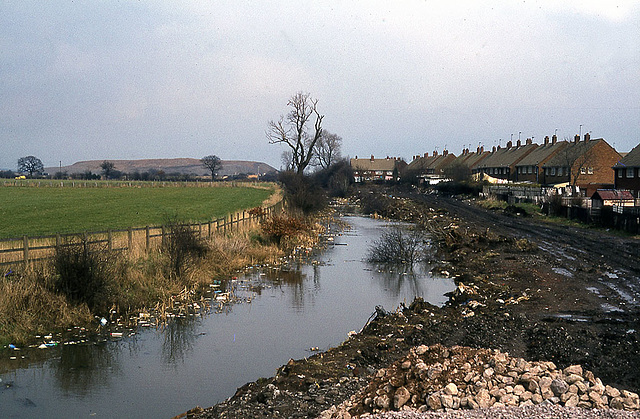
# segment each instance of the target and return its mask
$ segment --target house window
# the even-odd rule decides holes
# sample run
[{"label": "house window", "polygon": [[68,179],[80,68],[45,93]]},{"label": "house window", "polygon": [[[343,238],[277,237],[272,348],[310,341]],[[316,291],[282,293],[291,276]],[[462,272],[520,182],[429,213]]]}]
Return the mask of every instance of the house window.
[{"label": "house window", "polygon": [[532,172],[533,166],[528,166],[527,169],[528,174],[531,174],[533,171]]},{"label": "house window", "polygon": [[593,175],[594,171],[593,167],[588,167],[587,172],[587,174],[592,175]]},{"label": "house window", "polygon": [[585,175],[586,173],[586,168],[582,167],[581,169],[580,167],[580,173],[581,175]]},{"label": "house window", "polygon": [[617,170],[618,178],[622,178],[623,176],[623,170],[621,169],[619,169]]},{"label": "house window", "polygon": [[563,174],[563,167],[558,167],[557,171],[557,175],[560,176],[564,175]]},{"label": "house window", "polygon": [[634,168],[627,168],[626,170],[627,172],[626,177],[629,178],[633,178],[634,176]]},{"label": "house window", "polygon": [[556,169],[554,166],[552,169],[551,167],[551,171],[550,175],[552,176],[555,176],[556,174]]}]

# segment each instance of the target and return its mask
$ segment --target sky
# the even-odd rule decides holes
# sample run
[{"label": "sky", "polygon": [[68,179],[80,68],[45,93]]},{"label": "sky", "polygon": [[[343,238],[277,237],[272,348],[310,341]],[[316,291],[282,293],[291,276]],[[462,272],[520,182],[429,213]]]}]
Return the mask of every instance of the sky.
[{"label": "sky", "polygon": [[317,98],[325,129],[342,137],[342,153],[346,156],[404,157],[408,162],[414,155],[446,149],[457,155],[466,147],[505,145],[508,140],[531,138],[541,144],[545,135],[572,138],[576,134],[590,132],[592,138],[604,138],[622,153],[640,143],[640,1],[596,0],[420,1],[416,0],[286,1],[212,0],[208,1],[138,0],[42,1],[0,0],[0,168],[15,170],[20,156],[35,155],[47,166],[67,165],[81,160],[102,160],[218,156],[224,160],[256,160],[280,168],[283,146],[270,144],[265,135],[268,123],[287,113],[287,100],[299,91]]}]

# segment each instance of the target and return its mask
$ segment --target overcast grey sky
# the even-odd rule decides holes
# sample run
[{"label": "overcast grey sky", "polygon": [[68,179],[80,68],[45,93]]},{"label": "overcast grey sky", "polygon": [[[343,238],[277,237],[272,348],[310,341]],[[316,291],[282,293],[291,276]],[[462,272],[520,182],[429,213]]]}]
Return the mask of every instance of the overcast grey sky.
[{"label": "overcast grey sky", "polygon": [[264,134],[268,121],[286,113],[286,101],[299,90],[316,96],[326,129],[343,137],[344,155],[410,156],[447,148],[457,155],[463,147],[491,146],[521,136],[539,142],[557,129],[560,139],[590,131],[593,138],[605,137],[619,151],[627,151],[640,142],[640,2],[611,0],[477,1],[284,1],[213,0],[209,1],[52,1],[0,0],[0,168],[16,169],[17,158],[34,154],[48,166],[67,165],[79,160],[193,157],[215,154],[224,159],[258,160],[280,167],[281,147],[268,144]]}]

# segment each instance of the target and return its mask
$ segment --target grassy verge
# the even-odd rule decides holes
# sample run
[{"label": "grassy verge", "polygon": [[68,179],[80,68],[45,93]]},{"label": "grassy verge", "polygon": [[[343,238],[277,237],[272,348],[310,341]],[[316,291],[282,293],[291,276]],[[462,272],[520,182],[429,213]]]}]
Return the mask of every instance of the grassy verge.
[{"label": "grassy verge", "polygon": [[3,221],[0,225],[0,238],[42,235],[60,233],[74,233],[162,224],[167,218],[179,218],[187,221],[207,221],[246,208],[256,207],[274,193],[274,188],[265,189],[248,187],[192,187],[138,188],[134,187],[106,188],[56,188],[34,187],[0,187],[0,217]]},{"label": "grassy verge", "polygon": [[225,235],[217,235],[204,239],[195,232],[180,230],[180,223],[170,227],[175,229],[169,239],[155,251],[148,253],[130,252],[122,253],[98,252],[79,239],[58,251],[52,262],[37,269],[7,274],[6,270],[0,278],[0,346],[10,343],[24,343],[33,341],[35,336],[75,327],[96,328],[96,318],[104,316],[126,319],[132,314],[148,311],[154,307],[166,307],[171,298],[187,291],[195,296],[202,290],[217,280],[223,283],[245,266],[261,263],[274,263],[297,245],[308,246],[318,235],[315,223],[284,215],[250,229]]}]

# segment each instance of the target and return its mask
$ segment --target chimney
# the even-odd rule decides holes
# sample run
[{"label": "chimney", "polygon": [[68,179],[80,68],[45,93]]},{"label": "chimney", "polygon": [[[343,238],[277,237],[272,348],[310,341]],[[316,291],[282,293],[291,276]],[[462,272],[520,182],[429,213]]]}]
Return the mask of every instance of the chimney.
[{"label": "chimney", "polygon": [[492,151],[494,154],[496,151],[496,146],[493,146]]},{"label": "chimney", "polygon": [[544,144],[545,146],[549,144],[549,136],[545,136],[544,139]]},{"label": "chimney", "polygon": [[437,150],[434,150],[433,156],[435,157],[439,155],[438,154]]},{"label": "chimney", "polygon": [[511,142],[513,141],[508,141],[506,145],[507,150],[508,149],[512,148],[513,143]]},{"label": "chimney", "polygon": [[357,154],[355,157],[356,161],[358,158]]},{"label": "chimney", "polygon": [[477,149],[477,154],[480,154],[481,153],[480,148],[479,146]]},{"label": "chimney", "polygon": [[557,135],[554,134],[552,137],[552,145],[555,145],[557,141]]},{"label": "chimney", "polygon": [[577,133],[574,138],[574,142],[577,143],[580,141],[580,137]]},{"label": "chimney", "polygon": [[518,149],[520,146],[521,148],[521,141],[522,140],[518,139],[516,144],[517,144]]},{"label": "chimney", "polygon": [[590,141],[590,133],[587,132],[584,136],[584,141],[586,142]]},{"label": "chimney", "polygon": [[480,153],[483,153],[484,151],[484,146],[481,146],[480,149]]},{"label": "chimney", "polygon": [[448,154],[448,150],[445,149],[443,152],[443,156],[447,156]]},{"label": "chimney", "polygon": [[388,160],[391,158],[387,155],[386,158]]},{"label": "chimney", "polygon": [[533,140],[531,139],[533,138],[527,138],[526,143],[526,145],[531,145]]},{"label": "chimney", "polygon": [[374,155],[371,155],[370,160],[372,163],[374,160]]},{"label": "chimney", "polygon": [[424,158],[428,158],[428,152],[427,152],[425,153],[424,154]]}]

